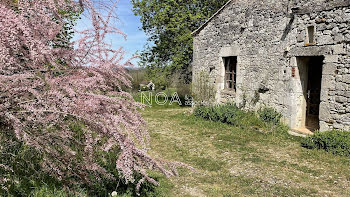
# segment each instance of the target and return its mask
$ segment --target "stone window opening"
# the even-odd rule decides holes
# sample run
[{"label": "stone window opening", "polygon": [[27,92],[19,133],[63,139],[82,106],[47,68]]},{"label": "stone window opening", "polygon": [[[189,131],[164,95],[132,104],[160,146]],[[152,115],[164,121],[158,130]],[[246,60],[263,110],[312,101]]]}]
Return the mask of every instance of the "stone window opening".
[{"label": "stone window opening", "polygon": [[307,28],[308,36],[308,43],[310,44],[314,44],[315,42],[315,26],[310,26]]},{"label": "stone window opening", "polygon": [[231,56],[229,57],[223,57],[224,64],[225,68],[225,89],[230,90],[236,91],[236,81],[237,75],[236,77],[237,69],[237,57]]}]

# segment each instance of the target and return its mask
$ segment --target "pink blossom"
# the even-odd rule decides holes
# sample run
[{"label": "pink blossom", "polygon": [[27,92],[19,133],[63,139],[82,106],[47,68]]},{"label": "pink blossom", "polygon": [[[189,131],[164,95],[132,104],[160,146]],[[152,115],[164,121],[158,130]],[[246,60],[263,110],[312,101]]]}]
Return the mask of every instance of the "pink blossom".
[{"label": "pink blossom", "polygon": [[[176,174],[174,166],[181,165],[173,163],[154,159],[148,155],[146,151],[149,147],[149,135],[145,127],[145,123],[138,110],[141,106],[122,88],[130,86],[130,78],[123,67],[131,65],[130,59],[124,61],[124,52],[122,48],[114,49],[105,41],[107,34],[118,34],[125,38],[127,36],[111,23],[116,18],[114,9],[119,1],[112,1],[112,4],[104,4],[90,0],[82,0],[78,2],[66,0],[19,0],[17,4],[10,4],[0,1],[0,118],[11,128],[19,140],[36,149],[45,155],[42,165],[43,169],[53,176],[62,180],[72,176],[79,177],[83,182],[90,183],[89,177],[92,173],[96,178],[106,176],[112,180],[117,178],[110,174],[101,166],[96,163],[95,154],[99,151],[114,151],[113,147],[121,148],[121,154],[116,160],[116,165],[126,182],[135,182],[134,174],[139,172],[143,177],[137,186],[146,181],[158,183],[147,175],[146,170],[151,169],[159,170],[168,177]],[[77,11],[83,8],[83,15],[91,20],[92,28],[74,32],[82,35],[80,40],[70,43],[69,47],[55,48],[53,44],[59,42],[59,35],[62,31],[67,15],[62,14],[61,10],[73,10]],[[75,139],[76,134],[69,126],[68,117],[73,117],[75,121],[83,123],[84,140],[82,142]],[[76,159],[77,151],[73,150],[71,144],[78,144],[84,147],[81,160]],[[58,63],[59,59],[65,63]],[[0,164],[0,167],[7,167]]]}]

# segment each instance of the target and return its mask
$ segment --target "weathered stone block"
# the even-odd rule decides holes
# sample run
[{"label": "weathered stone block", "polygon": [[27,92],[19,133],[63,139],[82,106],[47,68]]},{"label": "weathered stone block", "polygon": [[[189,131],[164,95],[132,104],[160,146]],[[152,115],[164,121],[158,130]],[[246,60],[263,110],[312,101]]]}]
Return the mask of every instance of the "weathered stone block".
[{"label": "weathered stone block", "polygon": [[336,84],[333,76],[331,75],[323,75],[322,78],[322,89],[333,90],[335,88]]},{"label": "weathered stone block", "polygon": [[305,32],[300,32],[297,36],[297,42],[305,42],[306,37]]},{"label": "weathered stone block", "polygon": [[338,130],[342,130],[346,127],[342,124],[340,123],[334,123],[333,126],[334,129]]},{"label": "weathered stone block", "polygon": [[334,75],[337,69],[337,64],[335,63],[325,63],[323,66],[323,74],[326,75]]},{"label": "weathered stone block", "polygon": [[320,120],[328,122],[331,118],[331,116],[329,108],[327,103],[325,102],[321,102],[320,107],[320,114],[319,116]]},{"label": "weathered stone block", "polygon": [[342,44],[338,44],[333,46],[332,45],[333,50],[333,54],[340,55],[346,54],[346,49],[344,45]]},{"label": "weathered stone block", "polygon": [[347,98],[342,96],[337,96],[336,98],[336,102],[341,103],[346,103],[347,102]]},{"label": "weathered stone block", "polygon": [[350,107],[349,105],[346,109],[346,113],[350,113]]},{"label": "weathered stone block", "polygon": [[321,33],[324,35],[331,35],[332,33],[332,31],[330,30],[326,30]]},{"label": "weathered stone block", "polygon": [[324,121],[320,121],[320,131],[322,132],[330,130],[330,128],[329,124]]},{"label": "weathered stone block", "polygon": [[339,56],[337,55],[325,55],[324,63],[337,63],[339,59]]},{"label": "weathered stone block", "polygon": [[348,75],[344,75],[343,78],[343,82],[349,84],[350,84],[350,74],[346,74]]},{"label": "weathered stone block", "polygon": [[336,35],[335,33],[334,40],[337,44],[338,43],[344,41],[344,39],[345,39],[343,35],[339,33],[337,33]]},{"label": "weathered stone block", "polygon": [[334,43],[334,40],[332,36],[330,35],[322,35],[324,36],[320,36],[317,40],[317,44],[320,45],[325,45],[329,44],[327,45]]}]

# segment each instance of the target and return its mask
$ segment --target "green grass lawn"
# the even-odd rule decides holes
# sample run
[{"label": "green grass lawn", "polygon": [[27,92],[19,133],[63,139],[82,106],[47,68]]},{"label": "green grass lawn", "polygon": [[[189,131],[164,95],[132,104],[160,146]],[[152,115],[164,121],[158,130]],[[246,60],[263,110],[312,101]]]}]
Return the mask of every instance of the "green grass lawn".
[{"label": "green grass lawn", "polygon": [[185,169],[180,169],[180,176],[172,178],[168,180],[160,176],[161,185],[157,190],[164,196],[264,196],[350,196],[350,158],[335,156],[323,151],[303,149],[300,145],[300,139],[281,132],[262,133],[253,128],[247,129],[240,128],[216,122],[206,121],[191,115],[191,108],[148,108],[142,112],[147,122],[151,137],[151,155],[168,160],[184,162],[194,167],[197,171],[192,171]]}]

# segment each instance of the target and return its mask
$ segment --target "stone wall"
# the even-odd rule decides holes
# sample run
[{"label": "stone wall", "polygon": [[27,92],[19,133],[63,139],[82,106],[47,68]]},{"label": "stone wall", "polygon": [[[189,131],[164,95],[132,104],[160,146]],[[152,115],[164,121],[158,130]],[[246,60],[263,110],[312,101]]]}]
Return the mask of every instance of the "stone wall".
[{"label": "stone wall", "polygon": [[[350,63],[349,59],[350,49],[350,7],[346,6],[308,14],[297,14],[293,30],[296,32],[297,42],[295,43],[291,43],[291,48],[296,49],[289,56],[307,55],[309,53],[324,55],[325,57],[323,68],[321,104],[320,116],[321,124],[321,129],[325,130],[330,129],[343,129],[350,130],[350,113],[349,109],[350,103],[350,99],[349,95],[350,91],[350,84],[347,80],[350,73]],[[316,28],[316,42],[315,46],[305,47],[305,41],[302,39],[306,37],[307,33],[306,28],[313,24]]]},{"label": "stone wall", "polygon": [[[297,127],[302,112],[298,111],[301,104],[300,80],[299,76],[292,77],[293,67],[298,73],[297,56],[324,56],[320,112],[320,120],[321,130],[333,129],[350,129],[350,7],[345,5],[350,5],[349,1],[328,1],[324,0],[304,1],[277,1],[273,0],[265,1],[254,1],[236,0],[227,5],[221,12],[195,33],[194,40],[193,81],[196,81],[200,72],[208,72],[212,82],[215,86],[217,91],[217,102],[227,102],[231,100],[248,109],[256,110],[264,106],[269,106],[273,107],[283,114],[288,124],[292,127]],[[224,56],[237,56],[237,92],[224,90],[224,69],[223,60]],[[315,26],[315,43],[307,43],[307,26]]]}]

